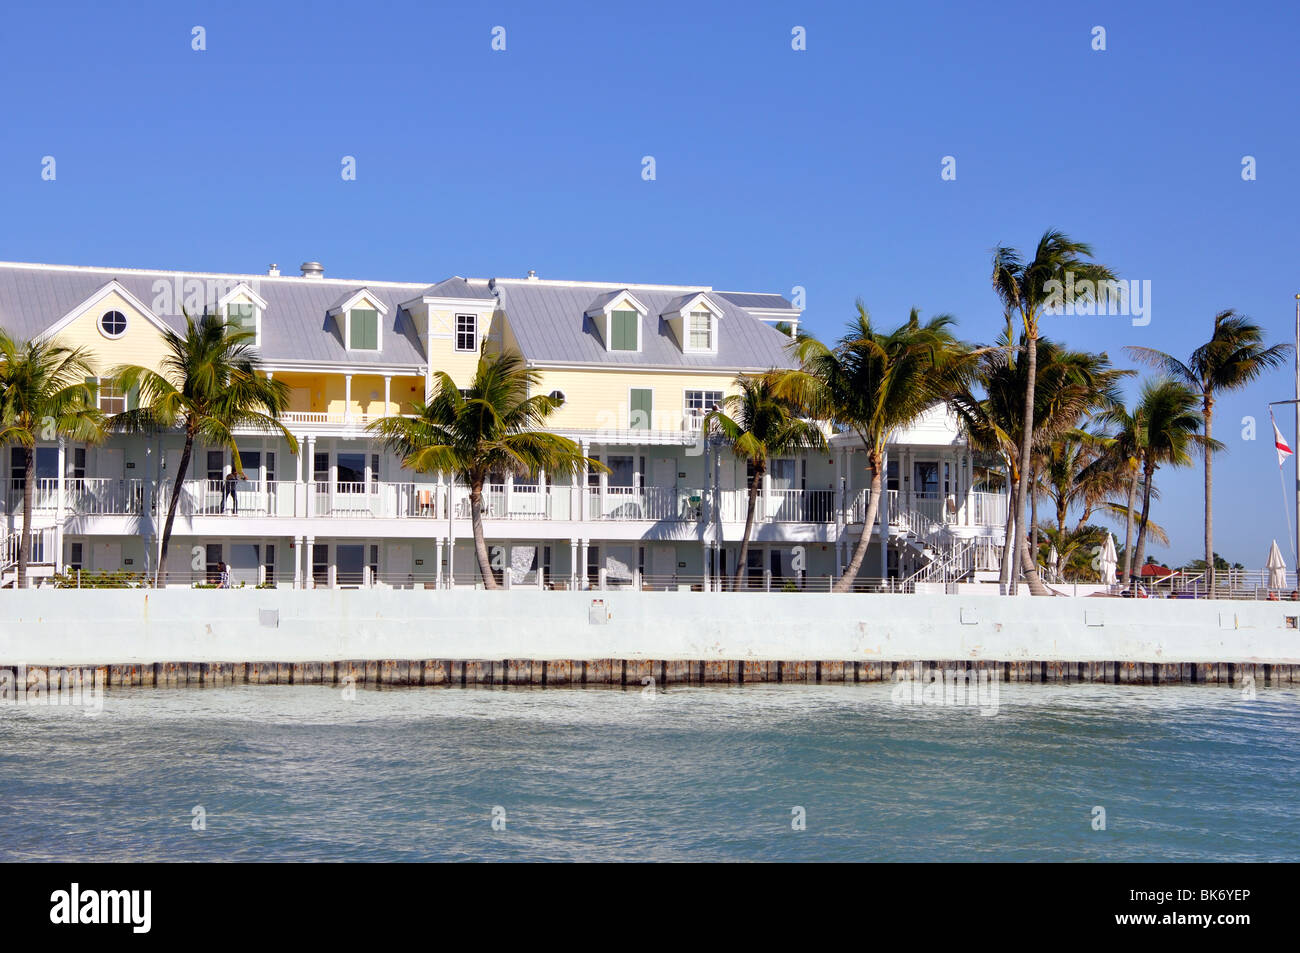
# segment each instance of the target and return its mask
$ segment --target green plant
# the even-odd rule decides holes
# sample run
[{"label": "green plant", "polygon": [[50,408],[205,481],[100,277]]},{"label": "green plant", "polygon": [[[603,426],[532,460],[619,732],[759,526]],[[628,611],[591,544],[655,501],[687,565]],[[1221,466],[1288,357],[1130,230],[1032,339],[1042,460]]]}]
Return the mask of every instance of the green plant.
[{"label": "green plant", "polygon": [[147,577],[142,573],[136,573],[123,570],[90,572],[71,570],[51,576],[52,587],[62,589],[103,589],[142,588],[147,586]]}]

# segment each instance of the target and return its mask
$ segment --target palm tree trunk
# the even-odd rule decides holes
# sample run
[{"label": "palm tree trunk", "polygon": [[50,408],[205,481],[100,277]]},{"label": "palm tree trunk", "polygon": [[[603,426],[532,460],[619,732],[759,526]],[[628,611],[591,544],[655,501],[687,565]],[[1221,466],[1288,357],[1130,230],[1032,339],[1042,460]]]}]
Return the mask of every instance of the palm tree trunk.
[{"label": "palm tree trunk", "polygon": [[1123,580],[1126,586],[1130,583],[1132,572],[1134,513],[1135,499],[1138,481],[1138,472],[1134,469],[1129,485],[1127,500],[1124,576]]},{"label": "palm tree trunk", "polygon": [[1039,577],[1036,565],[1029,551],[1028,535],[1024,530],[1025,503],[1029,492],[1030,461],[1033,438],[1037,358],[1037,333],[1027,334],[1027,380],[1022,430],[1023,428],[1020,458],[1022,462],[1018,494],[1015,502],[1017,528],[1016,544],[1019,550],[1022,569],[1033,595],[1050,595]]},{"label": "palm tree trunk", "polygon": [[1215,583],[1215,569],[1213,559],[1212,504],[1212,453],[1209,443],[1212,438],[1212,423],[1213,401],[1211,394],[1206,393],[1203,402],[1203,412],[1206,443],[1204,465],[1204,535],[1205,555],[1210,591],[1213,595]]},{"label": "palm tree trunk", "polygon": [[1032,535],[1032,554],[1036,565],[1036,561],[1039,553],[1040,535],[1039,537],[1037,480],[1040,473],[1036,467],[1032,480],[1033,491],[1030,497],[1030,507],[1031,511],[1030,524]]},{"label": "palm tree trunk", "polygon": [[758,495],[763,477],[764,469],[761,465],[756,465],[754,469],[754,475],[749,488],[747,516],[733,580],[733,591],[739,591],[745,574],[747,570],[747,559],[752,529],[754,521]]},{"label": "palm tree trunk", "polygon": [[1154,467],[1144,471],[1143,505],[1139,525],[1136,547],[1136,554],[1135,559],[1137,570],[1140,574],[1143,559],[1153,478]]},{"label": "palm tree trunk", "polygon": [[833,587],[832,591],[841,593],[852,591],[853,584],[865,560],[866,555],[873,534],[872,529],[880,510],[880,500],[882,489],[881,455],[875,451],[869,451],[869,461],[872,472],[870,492],[870,501],[864,516],[862,532],[848,566]]},{"label": "palm tree trunk", "polygon": [[495,590],[500,588],[494,571],[491,566],[486,544],[482,520],[482,480],[476,480],[471,485],[470,498],[471,518],[475,549],[479,570],[486,589]]},{"label": "palm tree trunk", "polygon": [[1009,468],[1007,488],[1008,504],[1004,532],[1004,544],[1000,570],[1000,584],[1002,593],[1010,593],[1015,574],[1013,569],[1014,563],[1014,548],[1012,544],[1016,527],[1015,514],[1015,500],[1018,482],[1014,485],[1011,479],[1011,471]]},{"label": "palm tree trunk", "polygon": [[31,535],[33,500],[33,478],[35,467],[35,447],[24,447],[23,525],[19,543],[19,554],[15,587],[19,589],[27,588],[27,577],[31,551]]},{"label": "palm tree trunk", "polygon": [[168,506],[168,510],[163,532],[160,553],[154,581],[155,588],[159,587],[159,581],[166,586],[165,566],[177,508],[192,452],[194,437],[187,429],[186,438]]}]

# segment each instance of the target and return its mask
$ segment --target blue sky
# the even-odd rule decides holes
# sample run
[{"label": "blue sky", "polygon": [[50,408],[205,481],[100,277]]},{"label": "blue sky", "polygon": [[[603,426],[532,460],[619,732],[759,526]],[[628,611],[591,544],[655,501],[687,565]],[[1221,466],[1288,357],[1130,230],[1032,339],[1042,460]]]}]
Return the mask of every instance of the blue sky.
[{"label": "blue sky", "polygon": [[[0,63],[0,259],[249,272],[318,258],[334,276],[426,280],[468,274],[703,284],[738,290],[807,291],[807,326],[829,337],[840,329],[860,296],[881,322],[901,321],[910,306],[955,314],[968,340],[992,340],[1001,316],[989,287],[989,251],[998,242],[1029,248],[1049,225],[1086,241],[1125,278],[1152,281],[1151,324],[1135,328],[1125,316],[1051,318],[1046,333],[1125,363],[1124,345],[1155,345],[1182,356],[1209,334],[1214,312],[1231,306],[1259,320],[1276,340],[1293,337],[1300,171],[1296,126],[1299,14],[1296,4],[1126,3],[1044,4],[683,3],[579,4],[555,1],[451,7],[422,3],[47,4],[3,13],[6,56]],[[1291,558],[1265,403],[1293,394],[1288,371],[1219,402],[1215,432],[1230,449],[1216,460],[1216,549],[1231,559],[1260,566],[1275,535]],[[1153,517],[1172,531],[1173,547],[1150,550],[1166,562],[1200,554],[1200,469],[1161,474]],[[1260,440],[1242,440],[1242,416],[1256,416]],[[342,156],[357,158],[356,181],[341,179]],[[956,157],[956,180],[941,181],[941,158]],[[1257,180],[1242,181],[1243,155],[1256,158]],[[56,157],[57,180],[42,181],[41,160]],[[193,26],[206,28],[206,51],[191,50]],[[491,50],[492,27],[505,27],[506,51]],[[793,27],[806,28],[807,50],[791,50]],[[1106,51],[1092,50],[1092,27],[1106,28]],[[644,155],[655,156],[657,179],[641,179]]]}]

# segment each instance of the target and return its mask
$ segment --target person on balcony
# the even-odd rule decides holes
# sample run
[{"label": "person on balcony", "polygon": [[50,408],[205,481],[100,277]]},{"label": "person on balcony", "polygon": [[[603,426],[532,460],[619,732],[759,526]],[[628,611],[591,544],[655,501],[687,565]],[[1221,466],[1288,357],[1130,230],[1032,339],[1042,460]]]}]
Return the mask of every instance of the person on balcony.
[{"label": "person on balcony", "polygon": [[247,479],[242,472],[238,472],[232,467],[223,481],[223,493],[221,503],[221,512],[224,513],[227,496],[230,500],[232,505],[232,514],[238,514],[237,492],[237,482]]}]

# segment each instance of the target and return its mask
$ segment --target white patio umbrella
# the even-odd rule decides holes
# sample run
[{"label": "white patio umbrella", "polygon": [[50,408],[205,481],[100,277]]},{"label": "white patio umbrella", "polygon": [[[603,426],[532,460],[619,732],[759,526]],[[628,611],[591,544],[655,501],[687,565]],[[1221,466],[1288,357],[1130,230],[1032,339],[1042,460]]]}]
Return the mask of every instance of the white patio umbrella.
[{"label": "white patio umbrella", "polygon": [[1269,571],[1269,588],[1276,589],[1283,589],[1287,586],[1286,565],[1275,539],[1271,545],[1266,564]]},{"label": "white patio umbrella", "polygon": [[1103,582],[1107,585],[1113,585],[1116,580],[1116,570],[1118,562],[1118,558],[1113,535],[1108,532],[1100,559],[1100,566]]},{"label": "white patio umbrella", "polygon": [[1058,572],[1060,559],[1059,554],[1054,544],[1049,549],[1047,561],[1047,566],[1053,579],[1056,579]]}]

